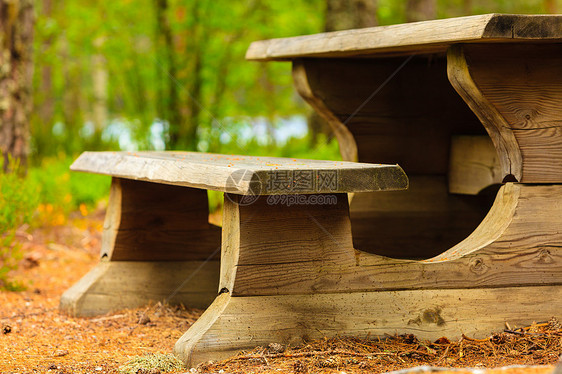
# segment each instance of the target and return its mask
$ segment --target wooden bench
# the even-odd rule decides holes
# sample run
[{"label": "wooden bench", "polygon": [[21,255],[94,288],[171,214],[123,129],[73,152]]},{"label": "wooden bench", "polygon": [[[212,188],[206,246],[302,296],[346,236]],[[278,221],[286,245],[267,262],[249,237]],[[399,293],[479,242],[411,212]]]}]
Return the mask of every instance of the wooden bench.
[{"label": "wooden bench", "polygon": [[[345,162],[238,156],[180,152],[84,152],[71,166],[71,170],[111,175],[113,179],[102,239],[101,260],[98,266],[65,293],[61,300],[61,309],[73,315],[90,316],[124,308],[141,306],[150,301],[166,301],[201,308],[208,307],[220,291],[229,292],[238,281],[237,266],[275,263],[301,247],[313,250],[320,257],[332,251],[340,239],[347,244],[346,227],[338,228],[348,220],[346,193],[406,189],[407,179],[400,166],[378,165]],[[221,254],[221,229],[208,223],[207,189],[226,192]],[[269,200],[262,195],[271,195]]]}]

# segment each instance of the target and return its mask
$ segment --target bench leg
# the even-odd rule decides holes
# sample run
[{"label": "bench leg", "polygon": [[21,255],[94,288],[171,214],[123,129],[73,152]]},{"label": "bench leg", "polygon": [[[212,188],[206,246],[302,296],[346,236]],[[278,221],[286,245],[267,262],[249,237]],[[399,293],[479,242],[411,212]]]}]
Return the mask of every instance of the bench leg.
[{"label": "bench leg", "polygon": [[[314,198],[323,204],[293,205],[273,204],[277,198],[262,197],[251,205],[238,204],[235,196],[225,201],[221,266],[220,294],[209,308],[175,345],[174,352],[187,364],[193,366],[205,361],[225,358],[239,351],[273,343],[294,344],[316,338],[340,336],[371,337],[397,333],[413,333],[423,339],[434,339],[444,336],[454,339],[464,333],[479,339],[503,328],[505,322],[519,326],[553,317],[561,318],[560,303],[553,301],[562,299],[562,288],[550,277],[525,284],[519,281],[522,259],[512,264],[499,254],[497,260],[489,258],[486,248],[455,260],[439,259],[433,262],[390,259],[357,251],[352,246],[347,195],[335,194],[336,203],[325,196]],[[509,185],[506,192],[498,197],[498,204],[505,207],[492,214],[517,216],[516,212],[529,216],[528,210],[542,204],[553,205],[537,197],[530,208],[524,199],[517,203],[517,186]],[[536,258],[530,255],[535,268],[541,267],[549,274],[559,274],[557,260],[559,254],[551,249],[551,256]],[[491,253],[502,252],[503,236],[513,242],[510,225],[517,225],[518,219],[508,220],[499,239],[490,239]],[[481,287],[488,278],[497,280],[489,288]],[[505,256],[517,259],[524,255],[514,256],[513,250],[508,248]],[[522,186],[524,198],[536,193]],[[496,234],[488,230],[477,235]]]},{"label": "bench leg", "polygon": [[60,304],[61,311],[78,316],[92,316],[120,309],[142,306],[150,301],[164,301],[183,304],[190,307],[206,308],[217,295],[219,277],[220,229],[208,223],[208,211],[206,190],[114,178],[112,182],[109,203],[104,225],[100,263],[77,283],[63,294]]},{"label": "bench leg", "polygon": [[[224,209],[220,285],[221,293],[211,306],[177,343],[174,350],[187,364],[194,365],[207,359],[224,357],[235,351],[275,341],[297,342],[317,326],[306,319],[324,308],[319,304],[317,311],[311,310],[301,316],[294,314],[310,296],[253,296],[252,279],[264,269],[274,269],[279,264],[285,264],[295,269],[304,268],[316,268],[320,277],[322,268],[341,263],[355,264],[355,252],[352,243],[347,194],[342,194],[322,195],[263,196],[252,204],[246,206],[239,196],[226,195]],[[279,279],[287,275],[281,271],[264,281],[262,277],[259,288],[268,288],[270,293],[285,294],[285,287],[279,287]],[[278,313],[285,314],[287,318],[278,319]],[[266,302],[263,309],[260,305],[262,301]],[[232,322],[232,328],[226,326]]]}]

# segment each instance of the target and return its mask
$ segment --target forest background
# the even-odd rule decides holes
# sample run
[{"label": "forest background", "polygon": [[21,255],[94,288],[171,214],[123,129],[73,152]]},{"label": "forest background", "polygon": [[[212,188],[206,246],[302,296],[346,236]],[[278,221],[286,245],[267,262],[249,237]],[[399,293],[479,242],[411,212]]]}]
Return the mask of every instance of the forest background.
[{"label": "forest background", "polygon": [[[17,233],[30,226],[65,224],[71,211],[85,215],[107,197],[110,181],[108,177],[69,172],[68,166],[79,153],[86,150],[177,150],[326,159],[339,159],[338,146],[326,125],[310,111],[292,87],[290,63],[250,63],[243,58],[251,41],[345,29],[487,13],[555,13],[562,8],[562,0],[236,0],[116,0],[112,1],[0,0],[0,42],[10,36],[19,43],[0,43],[0,145],[5,173],[0,173],[0,239],[0,288],[16,287],[5,276],[18,265]],[[220,208],[221,194],[210,194],[211,211]],[[7,119],[10,113],[15,120]]]}]

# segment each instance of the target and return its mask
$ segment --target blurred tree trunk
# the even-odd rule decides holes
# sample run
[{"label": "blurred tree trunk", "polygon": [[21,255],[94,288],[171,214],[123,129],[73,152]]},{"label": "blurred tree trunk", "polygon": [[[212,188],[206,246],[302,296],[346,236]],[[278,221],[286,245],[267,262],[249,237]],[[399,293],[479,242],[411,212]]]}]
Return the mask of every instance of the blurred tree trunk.
[{"label": "blurred tree trunk", "polygon": [[544,0],[544,7],[546,12],[552,14],[556,14],[558,13],[556,0]]},{"label": "blurred tree trunk", "polygon": [[104,37],[99,37],[94,40],[94,46],[97,50],[95,54],[92,57],[92,70],[93,96],[92,120],[94,124],[94,136],[93,143],[94,149],[98,149],[101,145],[102,141],[101,136],[103,129],[107,124],[108,118],[107,99],[108,101],[108,75],[105,56],[100,51],[104,43]]},{"label": "blurred tree trunk", "polygon": [[472,15],[472,0],[464,0],[463,2],[463,6],[464,14],[467,15]]},{"label": "blurred tree trunk", "polygon": [[68,41],[66,34],[62,33],[59,40],[59,54],[61,61],[62,71],[64,82],[64,90],[62,100],[62,110],[63,120],[65,127],[65,137],[66,141],[64,145],[64,150],[70,153],[78,151],[80,146],[80,129],[83,124],[83,114],[81,109],[85,107],[82,102],[82,72],[80,69],[80,64],[75,62],[70,55]]},{"label": "blurred tree trunk", "polygon": [[198,136],[197,132],[201,119],[203,77],[203,55],[206,45],[207,39],[200,21],[206,17],[202,14],[201,3],[199,0],[194,0],[192,12],[194,23],[191,27],[192,32],[190,37],[192,44],[188,48],[192,49],[185,54],[193,56],[192,68],[189,74],[191,80],[189,89],[188,108],[188,118],[184,127],[180,128],[180,137],[178,145],[184,149],[196,151],[198,142]]},{"label": "blurred tree trunk", "polygon": [[437,14],[436,0],[408,0],[406,6],[406,18],[407,22],[414,22],[435,19]]},{"label": "blurred tree trunk", "polygon": [[169,126],[168,136],[166,148],[176,148],[180,140],[180,130],[184,124],[183,116],[181,111],[177,84],[177,58],[174,45],[172,32],[167,15],[169,7],[168,0],[154,0],[154,4],[156,13],[156,33],[155,37],[158,50],[162,52],[158,54],[161,58],[156,61],[156,68],[159,73],[158,87],[158,98],[159,104],[158,109],[160,118],[168,122]]},{"label": "blurred tree trunk", "polygon": [[[367,27],[373,27],[378,25],[377,18],[377,4],[378,0],[327,0],[326,5],[325,24],[324,31],[328,32]],[[310,134],[310,146],[313,147],[317,145],[320,134],[326,135],[327,140],[331,140],[333,136],[332,130],[322,117],[319,116],[316,112],[312,112],[309,116],[308,121],[308,126]]]},{"label": "blurred tree trunk", "polygon": [[377,0],[327,0],[325,27],[325,31],[336,31],[356,28],[371,27],[378,25],[376,13],[377,11]]},{"label": "blurred tree trunk", "polygon": [[33,65],[32,64],[33,18],[33,0],[0,0],[0,149],[4,161],[4,172],[8,166],[6,162],[9,156],[19,159],[22,165],[26,164],[28,153],[29,129],[29,117],[32,99],[31,94]]},{"label": "blurred tree trunk", "polygon": [[[36,105],[39,122],[34,128],[34,138],[37,154],[46,154],[49,147],[49,136],[51,133],[54,122],[55,106],[55,101],[53,93],[53,65],[48,61],[40,61],[41,71],[40,90],[39,99],[34,104]],[[48,19],[52,17],[53,8],[52,0],[42,0],[42,16]],[[42,42],[41,49],[43,53],[48,54],[53,44],[54,34],[50,33]]]}]

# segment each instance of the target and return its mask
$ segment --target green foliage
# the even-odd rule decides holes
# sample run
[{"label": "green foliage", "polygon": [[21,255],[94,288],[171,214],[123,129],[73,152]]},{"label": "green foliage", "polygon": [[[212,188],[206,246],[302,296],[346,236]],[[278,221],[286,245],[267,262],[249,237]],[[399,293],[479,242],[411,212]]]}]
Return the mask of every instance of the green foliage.
[{"label": "green foliage", "polygon": [[[21,284],[8,280],[8,273],[17,268],[18,263],[21,258],[21,246],[17,243],[16,236],[16,230],[24,224],[29,224],[33,218],[33,214],[38,202],[38,198],[37,189],[35,185],[28,183],[27,179],[21,176],[18,163],[15,161],[11,161],[9,167],[11,173],[0,173],[0,289],[17,290],[21,288]],[[0,170],[3,166],[0,162]]]},{"label": "green foliage", "polygon": [[148,373],[157,371],[162,373],[166,373],[185,369],[184,364],[172,354],[163,354],[158,353],[154,354],[150,354],[135,357],[119,368],[119,373],[124,374]]},{"label": "green foliage", "polygon": [[[197,133],[215,126],[217,121],[242,116],[262,116],[273,119],[279,116],[304,112],[304,103],[294,100],[290,64],[263,64],[245,61],[245,51],[252,41],[266,38],[307,34],[322,31],[324,0],[288,0],[284,2],[269,0],[240,0],[224,3],[194,0],[168,0],[169,5],[164,14],[172,34],[173,49],[167,48],[158,36],[155,0],[124,0],[112,2],[54,2],[50,13],[38,4],[35,44],[34,95],[35,110],[32,120],[34,159],[56,156],[59,152],[74,154],[85,149],[116,148],[115,139],[108,139],[107,131],[101,143],[95,141],[92,121],[96,103],[94,58],[101,57],[108,75],[106,108],[109,114],[107,125],[117,120],[122,122],[130,133],[135,146],[140,149],[153,149],[151,127],[156,120],[170,121],[170,113],[162,109],[171,101],[167,87],[174,86],[180,106],[177,111],[186,123],[180,124],[185,127],[194,125],[190,121],[196,121]],[[175,70],[172,75],[167,55],[171,53],[175,56]],[[200,70],[195,64],[200,61]]]},{"label": "green foliage", "polygon": [[28,175],[28,182],[37,187],[40,204],[53,206],[55,210],[61,211],[66,214],[79,209],[81,204],[88,206],[93,206],[108,195],[111,179],[107,176],[92,174],[72,172],[69,169],[73,159],[69,158],[61,159],[46,159],[42,161],[40,165],[29,170]]},{"label": "green foliage", "polygon": [[25,223],[32,227],[42,225],[57,225],[64,224],[69,213],[78,210],[84,213],[102,199],[107,196],[110,184],[110,177],[81,173],[73,173],[69,172],[70,159],[46,159],[38,166],[29,169],[26,177],[20,172],[17,162],[12,162],[10,167],[11,173],[0,173],[0,289],[16,290],[21,289],[22,285],[12,281],[8,277],[10,272],[16,269],[19,261],[22,257],[21,248],[17,241],[16,231]]}]

